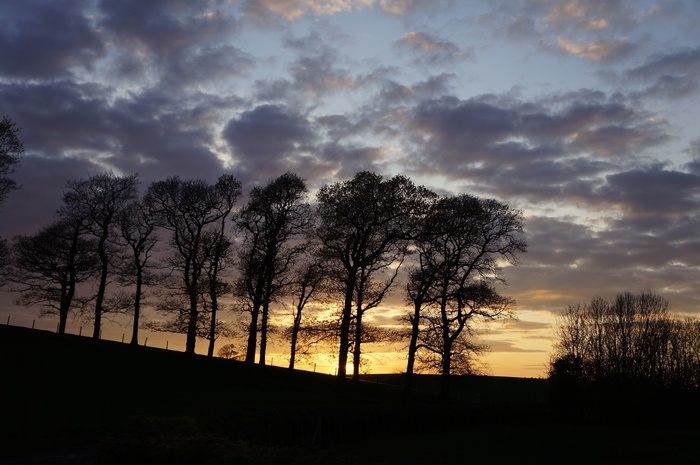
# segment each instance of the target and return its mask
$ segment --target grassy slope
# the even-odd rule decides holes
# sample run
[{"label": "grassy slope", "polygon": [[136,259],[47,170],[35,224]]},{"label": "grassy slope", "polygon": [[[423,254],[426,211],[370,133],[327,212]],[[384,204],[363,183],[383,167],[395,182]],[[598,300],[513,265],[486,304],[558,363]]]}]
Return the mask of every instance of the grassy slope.
[{"label": "grassy slope", "polygon": [[[94,344],[90,339],[0,325],[0,398],[4,404],[0,418],[0,457],[41,449],[80,444],[97,444],[100,463],[354,463],[361,459],[364,464],[417,463],[438,460],[442,463],[458,463],[476,458],[489,458],[491,463],[505,463],[530,456],[542,463],[565,463],[644,463],[643,458],[678,463],[695,456],[696,431],[669,432],[605,429],[555,424],[545,417],[546,383],[542,380],[487,377],[454,379],[454,402],[448,406],[435,404],[436,383],[434,377],[418,377],[418,393],[410,403],[402,400],[399,375],[381,375],[357,386],[341,386],[333,377],[195,356],[104,341]],[[354,447],[350,438],[360,438],[361,448]]]}]

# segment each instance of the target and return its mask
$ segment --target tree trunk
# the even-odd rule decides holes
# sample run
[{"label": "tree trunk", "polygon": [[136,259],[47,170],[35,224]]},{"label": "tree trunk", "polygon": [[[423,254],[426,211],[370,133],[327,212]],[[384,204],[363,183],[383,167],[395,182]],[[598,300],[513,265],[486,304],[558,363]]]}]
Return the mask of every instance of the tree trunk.
[{"label": "tree trunk", "polygon": [[138,345],[138,334],[140,313],[141,295],[142,291],[143,279],[142,271],[139,267],[137,270],[136,283],[135,295],[134,300],[134,318],[132,332],[132,336],[131,340],[130,345],[134,346]]},{"label": "tree trunk", "polygon": [[447,402],[449,398],[451,359],[451,352],[452,340],[449,333],[449,328],[445,322],[445,310],[444,305],[442,310],[443,314],[443,342],[441,376],[441,387],[439,399],[443,402]]},{"label": "tree trunk", "polygon": [[410,343],[408,350],[408,357],[404,387],[404,392],[405,396],[409,396],[411,392],[414,367],[416,354],[420,320],[420,310],[421,306],[419,302],[414,305],[414,314],[411,319],[412,326]]},{"label": "tree trunk", "polygon": [[95,304],[95,318],[93,334],[93,339],[100,339],[101,323],[101,318],[103,311],[103,304],[106,291],[108,271],[108,265],[109,263],[107,255],[104,249],[104,245],[105,239],[101,238],[99,243],[98,252],[100,258],[101,264],[99,284]]},{"label": "tree trunk", "polygon": [[354,343],[353,362],[353,375],[352,379],[354,383],[358,383],[360,379],[361,348],[362,334],[362,318],[364,310],[361,310],[358,305],[356,318],[355,337]]},{"label": "tree trunk", "polygon": [[195,349],[197,333],[197,321],[198,317],[197,300],[197,296],[195,291],[191,290],[190,293],[190,318],[189,318],[185,353],[191,355],[195,355]]},{"label": "tree trunk", "polygon": [[263,302],[261,319],[260,340],[260,350],[259,365],[265,365],[266,350],[267,336],[267,332],[269,309],[269,301]]},{"label": "tree trunk", "polygon": [[254,303],[251,313],[251,321],[249,327],[245,361],[247,363],[254,363],[257,341],[257,328],[259,312],[259,304]]},{"label": "tree trunk", "polygon": [[339,358],[337,376],[342,382],[346,380],[346,366],[348,358],[349,346],[350,322],[352,315],[352,306],[355,287],[355,274],[349,280],[346,291],[340,330],[340,337]]},{"label": "tree trunk", "polygon": [[301,321],[301,310],[297,306],[297,310],[293,320],[293,324],[291,336],[289,369],[293,370],[295,366],[296,348]]},{"label": "tree trunk", "polygon": [[441,383],[441,387],[440,394],[439,398],[441,402],[448,402],[450,395],[450,379],[451,358],[448,351],[448,353],[443,355],[442,366]]},{"label": "tree trunk", "polygon": [[210,291],[211,305],[211,321],[209,335],[209,343],[207,355],[209,357],[213,357],[214,353],[215,344],[216,336],[216,320],[218,308],[218,301],[216,289],[216,284],[213,284]]},{"label": "tree trunk", "polygon": [[59,328],[58,333],[61,334],[65,334],[67,322],[68,312],[68,307],[64,308],[64,304],[61,304],[61,308],[59,310]]}]

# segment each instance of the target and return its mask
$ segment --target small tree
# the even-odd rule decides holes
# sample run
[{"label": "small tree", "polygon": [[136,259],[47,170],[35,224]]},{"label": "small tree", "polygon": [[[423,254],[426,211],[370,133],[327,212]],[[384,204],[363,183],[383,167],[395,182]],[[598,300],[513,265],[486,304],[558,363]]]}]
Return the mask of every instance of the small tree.
[{"label": "small tree", "polygon": [[234,344],[226,344],[219,349],[217,353],[218,357],[226,359],[234,360],[238,360],[240,357],[240,353],[236,349]]},{"label": "small tree", "polygon": [[11,281],[18,286],[12,290],[20,292],[20,296],[17,302],[21,305],[29,306],[38,304],[42,306],[41,315],[59,315],[59,334],[65,333],[68,315],[76,299],[77,285],[96,275],[99,259],[95,252],[95,241],[87,240],[81,237],[81,225],[70,218],[62,218],[31,236],[18,236],[13,241],[13,266]]}]

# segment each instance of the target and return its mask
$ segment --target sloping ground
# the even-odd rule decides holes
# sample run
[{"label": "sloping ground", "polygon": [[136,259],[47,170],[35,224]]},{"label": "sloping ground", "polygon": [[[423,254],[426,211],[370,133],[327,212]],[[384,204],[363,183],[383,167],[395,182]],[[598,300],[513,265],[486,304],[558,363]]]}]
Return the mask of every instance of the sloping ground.
[{"label": "sloping ground", "polygon": [[[338,443],[354,438],[413,431],[446,429],[461,425],[463,415],[468,411],[471,418],[492,423],[494,412],[484,407],[523,405],[542,407],[543,383],[541,379],[530,402],[524,401],[520,386],[531,381],[501,378],[455,379],[455,399],[465,399],[449,405],[437,405],[432,377],[419,378],[416,384],[416,393],[409,402],[404,401],[398,375],[390,380],[373,378],[358,385],[344,384],[327,375],[246,364],[234,361],[196,356],[156,348],[136,347],[110,341],[94,341],[89,338],[0,325],[0,370],[3,380],[1,397],[5,405],[0,425],[0,450],[9,453],[73,444],[92,443],[130,431],[145,435],[152,431],[172,430],[172,435],[211,434],[262,445],[311,445]],[[517,403],[507,399],[507,392],[516,393]]]},{"label": "sloping ground", "polygon": [[247,364],[109,342],[0,325],[0,465],[63,463],[80,465],[145,464],[359,464],[368,465],[441,463],[446,465],[471,462],[502,463],[632,464],[697,463],[699,430],[664,430],[597,427],[556,423],[546,416],[547,389],[545,380],[489,377],[456,377],[453,386],[454,402],[448,405],[435,403],[438,379],[421,375],[415,382],[417,392],[409,402],[402,400],[401,375],[371,375],[358,385],[340,384],[334,377]]}]

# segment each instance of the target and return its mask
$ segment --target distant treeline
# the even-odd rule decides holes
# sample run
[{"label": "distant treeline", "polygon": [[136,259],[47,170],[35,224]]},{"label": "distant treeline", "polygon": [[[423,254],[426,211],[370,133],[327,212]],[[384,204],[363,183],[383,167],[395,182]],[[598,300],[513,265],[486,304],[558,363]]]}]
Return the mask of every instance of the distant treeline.
[{"label": "distant treeline", "polygon": [[683,424],[697,426],[697,419],[700,412],[700,320],[687,318],[681,319],[669,314],[669,302],[654,292],[631,293],[620,293],[612,302],[598,297],[588,303],[570,306],[562,317],[550,371],[550,378],[553,406],[556,412],[567,417],[640,424]]}]

